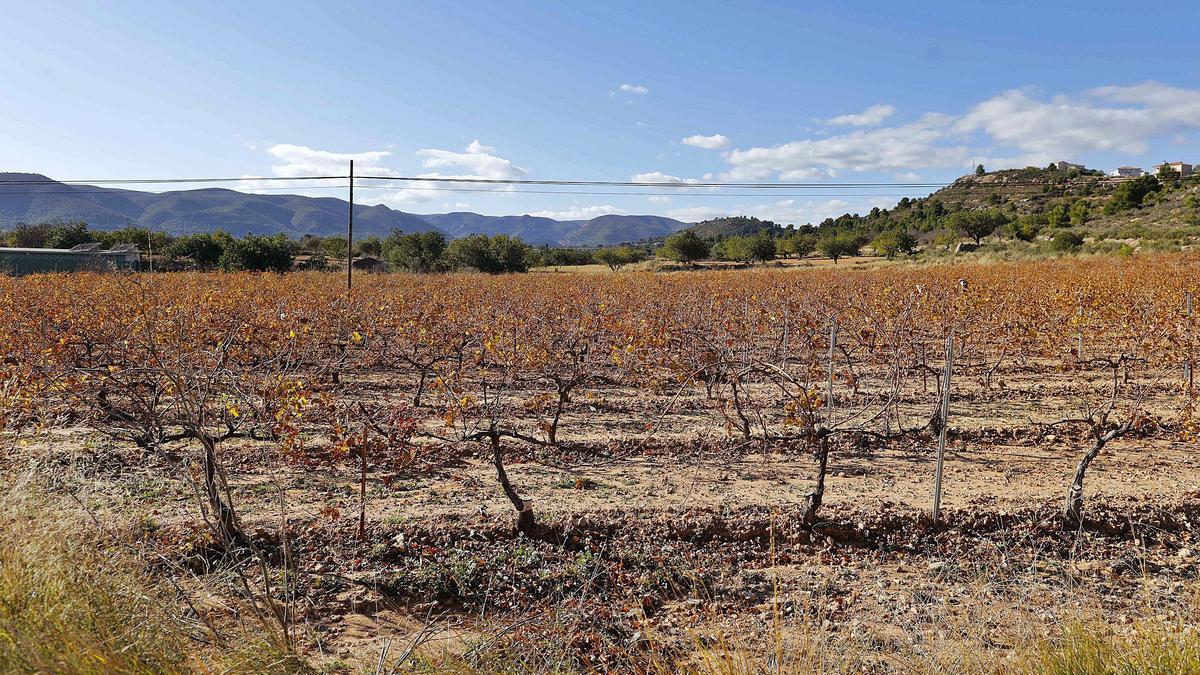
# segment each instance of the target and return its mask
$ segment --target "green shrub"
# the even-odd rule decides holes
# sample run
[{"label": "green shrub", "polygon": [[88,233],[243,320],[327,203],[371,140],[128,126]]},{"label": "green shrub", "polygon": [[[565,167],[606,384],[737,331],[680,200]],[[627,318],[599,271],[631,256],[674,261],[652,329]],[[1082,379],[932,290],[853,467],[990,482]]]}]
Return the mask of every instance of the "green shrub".
[{"label": "green shrub", "polygon": [[859,250],[862,245],[862,240],[853,233],[844,231],[822,236],[817,242],[817,250],[823,255],[833,260],[836,265],[841,257],[854,256],[859,255]]},{"label": "green shrub", "polygon": [[916,246],[916,241],[907,231],[900,229],[893,229],[881,233],[873,239],[870,245],[878,254],[884,255],[890,259],[901,254],[911,254]]},{"label": "green shrub", "polygon": [[474,234],[452,241],[446,249],[445,258],[449,266],[455,269],[465,269],[494,274],[527,272],[537,256],[536,251],[524,243],[520,238],[501,235],[488,236],[483,234]]},{"label": "green shrub", "polygon": [[1052,236],[1048,246],[1050,250],[1057,253],[1073,252],[1078,250],[1083,245],[1084,241],[1083,236],[1071,230],[1062,229],[1056,231]]},{"label": "green shrub", "polygon": [[227,271],[262,271],[285,272],[291,269],[293,258],[293,245],[286,235],[280,234],[272,236],[249,234],[241,239],[231,239],[225,246],[219,260],[220,267]]},{"label": "green shrub", "polygon": [[447,248],[446,238],[439,232],[405,233],[395,230],[381,243],[381,251],[391,269],[419,273],[427,273],[437,271],[445,267],[443,256]]},{"label": "green shrub", "polygon": [[659,251],[659,256],[687,264],[691,264],[708,256],[710,252],[708,243],[690,230],[683,230],[667,237],[663,246]]}]

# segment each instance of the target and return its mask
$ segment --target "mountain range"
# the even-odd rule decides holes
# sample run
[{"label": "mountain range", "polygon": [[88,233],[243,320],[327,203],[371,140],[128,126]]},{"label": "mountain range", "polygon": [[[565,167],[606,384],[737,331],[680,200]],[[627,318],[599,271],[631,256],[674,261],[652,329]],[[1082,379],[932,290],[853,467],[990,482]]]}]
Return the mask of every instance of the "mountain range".
[{"label": "mountain range", "polygon": [[[205,188],[158,193],[87,185],[65,184],[35,173],[0,173],[0,229],[20,223],[65,222],[83,221],[95,229],[115,229],[134,224],[175,235],[222,230],[234,235],[283,233],[295,238],[308,234],[327,236],[343,234],[346,225],[347,201],[338,198],[277,194],[251,194],[223,188]],[[440,231],[452,238],[478,234],[519,236],[529,244],[559,246],[602,246],[664,236],[689,224],[662,216],[608,214],[588,220],[562,220],[533,216],[488,216],[469,212],[423,215],[407,213],[384,206],[355,205],[354,215],[356,236],[386,236],[395,229],[403,232]]]}]

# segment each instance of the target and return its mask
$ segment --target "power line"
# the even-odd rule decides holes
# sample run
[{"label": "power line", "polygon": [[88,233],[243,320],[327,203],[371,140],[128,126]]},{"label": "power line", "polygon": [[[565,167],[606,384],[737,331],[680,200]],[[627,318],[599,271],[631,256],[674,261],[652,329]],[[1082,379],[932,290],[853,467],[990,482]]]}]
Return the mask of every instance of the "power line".
[{"label": "power line", "polygon": [[79,184],[91,185],[114,184],[168,184],[191,183],[245,182],[254,181],[289,181],[312,180],[345,180],[348,176],[324,176],[266,177],[256,176],[195,178],[156,178],[152,179],[138,178],[116,179],[73,179],[67,180],[43,179],[0,180],[0,186],[9,185],[20,185],[24,186],[64,184],[68,185]]},{"label": "power line", "polygon": [[[617,196],[712,197],[762,197],[762,193],[730,192],[708,192],[681,194],[677,192],[604,191],[560,190],[521,190],[517,189],[506,191],[484,188],[422,187],[409,189],[421,191],[460,193],[527,194],[589,196]],[[76,195],[91,194],[120,195],[122,191],[112,189],[90,190],[82,189],[60,190],[7,190],[0,182],[0,196],[9,195],[29,196],[50,195]],[[804,193],[771,193],[772,197],[901,197],[908,195],[902,192],[887,192],[818,193],[808,192]],[[323,190],[346,190],[349,184],[336,185],[268,187],[256,187],[242,194],[255,194],[265,190],[294,191]],[[395,190],[393,186],[364,186],[356,182],[355,187],[360,190]],[[164,194],[143,192],[140,194]]]},{"label": "power line", "polygon": [[696,188],[701,189],[724,188],[771,189],[793,189],[843,187],[895,187],[900,188],[945,187],[948,183],[848,182],[772,182],[768,183],[728,182],[654,181],[563,180],[559,179],[534,180],[530,179],[507,179],[443,177],[376,176],[366,175],[357,178],[367,180],[414,182],[452,183],[515,185],[552,185],[575,186],[628,187],[651,187],[681,189]]},{"label": "power line", "polygon": [[[953,186],[955,182],[713,182],[687,181],[633,181],[493,178],[466,177],[388,176],[367,175],[355,177],[356,187],[368,187],[360,181],[377,181],[425,183],[556,186],[628,187],[667,188],[674,190],[705,189],[761,189],[766,190],[795,189],[920,188],[937,188]],[[348,176],[326,176],[262,177],[245,176],[235,177],[91,179],[54,180],[50,179],[0,181],[0,185],[30,186],[63,184],[70,185],[107,185],[213,183],[234,182],[345,180]],[[1046,182],[1030,181],[1007,181],[994,186],[998,188],[1020,186],[1044,186]]]}]

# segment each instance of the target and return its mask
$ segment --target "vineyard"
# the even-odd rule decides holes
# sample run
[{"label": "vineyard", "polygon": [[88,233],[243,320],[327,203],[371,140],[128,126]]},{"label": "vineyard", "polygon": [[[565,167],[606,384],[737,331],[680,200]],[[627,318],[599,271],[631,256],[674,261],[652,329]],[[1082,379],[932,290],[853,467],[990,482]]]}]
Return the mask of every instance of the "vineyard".
[{"label": "vineyard", "polygon": [[[1015,645],[1005,611],[1027,605],[1050,614],[1188,617],[1196,572],[1192,524],[1200,511],[1196,364],[1200,343],[1192,297],[1200,288],[1199,257],[1183,255],[990,265],[598,275],[363,275],[348,294],[340,274],[175,274],[0,277],[0,430],[4,474],[80,503],[105,532],[134,530],[138,553],[186,599],[211,578],[300,653],[398,669],[452,658],[478,668],[488,652],[538,671],[552,661],[585,670],[678,668],[699,653],[741,654],[784,643],[829,667],[887,671],[945,667],[949,641],[999,655]],[[210,626],[231,620],[226,602],[190,600],[191,614]]]}]

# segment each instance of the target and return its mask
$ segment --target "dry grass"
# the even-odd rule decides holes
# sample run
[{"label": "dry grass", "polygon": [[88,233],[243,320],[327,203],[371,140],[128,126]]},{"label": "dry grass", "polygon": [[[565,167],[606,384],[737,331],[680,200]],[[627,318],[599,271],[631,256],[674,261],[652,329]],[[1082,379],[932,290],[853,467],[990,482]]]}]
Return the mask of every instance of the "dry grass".
[{"label": "dry grass", "polygon": [[169,673],[296,673],[307,669],[299,660],[286,654],[270,633],[227,630],[219,641],[209,628],[204,627],[170,587],[156,581],[145,564],[107,536],[103,536],[77,512],[59,508],[48,501],[10,492],[0,498],[0,607],[0,673],[106,674]]},{"label": "dry grass", "polygon": [[[1106,615],[1102,604],[1079,596],[1081,609],[1064,606],[1039,612],[1018,585],[996,594],[997,576],[980,569],[979,589],[952,609],[943,606],[924,622],[896,622],[886,633],[827,629],[817,602],[785,618],[778,610],[763,624],[711,615],[711,624],[691,631],[681,644],[650,632],[615,663],[581,663],[570,649],[572,622],[543,616],[509,617],[505,624],[473,627],[473,633],[489,637],[468,648],[436,648],[436,642],[408,653],[398,638],[382,672],[461,673],[570,673],[608,670],[705,675],[748,675],[762,673],[970,673],[1135,674],[1200,673],[1200,591],[1178,601],[1190,609],[1190,616],[1165,619],[1154,606],[1131,618]],[[221,636],[197,617],[175,587],[149,568],[128,537],[100,530],[80,511],[51,500],[11,492],[0,500],[0,672],[57,673],[291,673],[311,670],[301,659],[288,655],[268,629],[217,618]],[[377,654],[355,654],[346,661],[325,661],[323,673],[376,673]],[[195,591],[220,593],[218,584],[192,577],[175,580]],[[784,605],[776,578],[776,607]],[[226,589],[223,604],[238,606]],[[498,632],[506,626],[521,625],[517,630]]]}]

